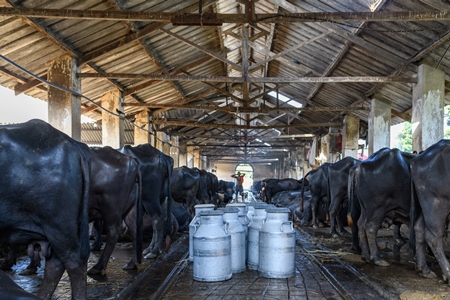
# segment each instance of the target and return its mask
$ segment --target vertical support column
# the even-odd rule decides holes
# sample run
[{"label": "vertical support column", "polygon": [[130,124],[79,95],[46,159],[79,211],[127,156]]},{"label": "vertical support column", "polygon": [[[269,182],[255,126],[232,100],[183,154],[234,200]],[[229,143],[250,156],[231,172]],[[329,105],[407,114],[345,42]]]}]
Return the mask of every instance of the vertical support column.
[{"label": "vertical support column", "polygon": [[347,114],[344,119],[344,124],[342,142],[342,150],[343,158],[349,156],[357,159],[358,153],[359,128],[360,122],[360,118],[352,114]]},{"label": "vertical support column", "polygon": [[203,169],[203,167],[201,163],[200,153],[200,149],[198,148],[194,148],[193,160],[194,162],[194,167],[196,167],[200,169]]},{"label": "vertical support column", "polygon": [[[103,110],[102,111],[102,144],[105,146],[110,146],[113,148],[121,148],[124,144],[124,120]],[[123,100],[122,91],[116,90],[107,93],[101,97],[102,106],[109,111],[116,113],[116,110],[123,111],[122,102],[123,104]]]},{"label": "vertical support column", "polygon": [[149,133],[150,129],[150,115],[148,111],[149,110],[144,110],[136,115],[135,118],[136,118],[135,123],[138,127],[134,126],[134,145],[136,146],[142,144],[149,144],[153,145],[154,141],[154,137],[153,135]]},{"label": "vertical support column", "polygon": [[190,167],[188,164],[188,152],[187,141],[183,139],[184,140],[179,141],[179,166],[185,166]]},{"label": "vertical support column", "polygon": [[322,164],[326,162],[327,162],[328,158],[328,153],[329,155],[328,149],[329,139],[329,135],[325,135],[320,139],[321,145],[320,157],[321,163]]},{"label": "vertical support column", "polygon": [[164,136],[163,132],[158,131],[156,132],[155,143],[155,148],[162,152],[164,152],[163,150]]},{"label": "vertical support column", "polygon": [[163,144],[163,148],[162,152],[167,155],[170,156],[170,144],[169,142],[165,140],[165,142]]},{"label": "vertical support column", "polygon": [[171,138],[171,142],[172,146],[170,146],[170,155],[174,160],[174,168],[180,167],[179,158],[180,149],[179,148],[179,137],[177,136],[172,136]]},{"label": "vertical support column", "polygon": [[190,169],[191,168],[197,167],[194,162],[194,146],[187,146],[187,165]]},{"label": "vertical support column", "polygon": [[445,78],[445,74],[442,70],[436,69],[423,63],[418,70],[418,83],[413,86],[412,128],[413,150],[420,152],[442,139],[444,135],[443,121],[444,115]]},{"label": "vertical support column", "polygon": [[369,156],[382,148],[386,147],[390,147],[391,108],[391,105],[385,101],[380,99],[371,99],[371,110],[369,115],[368,126],[369,130],[368,131],[369,146],[368,147]]},{"label": "vertical support column", "polygon": [[[76,140],[81,142],[81,102],[80,98],[70,93],[51,86],[48,87],[48,121],[52,126],[70,136]],[[47,77],[49,81],[59,86],[81,93],[81,80],[77,76],[80,70],[75,59],[67,55],[64,55],[52,61],[51,62],[47,72]]]}]

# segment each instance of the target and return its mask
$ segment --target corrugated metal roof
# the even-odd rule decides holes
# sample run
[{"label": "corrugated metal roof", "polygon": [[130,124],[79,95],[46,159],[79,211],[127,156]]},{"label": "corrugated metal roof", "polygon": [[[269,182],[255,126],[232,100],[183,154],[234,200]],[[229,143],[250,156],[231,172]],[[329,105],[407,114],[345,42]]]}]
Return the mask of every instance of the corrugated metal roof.
[{"label": "corrugated metal roof", "polygon": [[[151,75],[146,78],[117,77],[83,77],[81,81],[82,94],[99,104],[103,94],[115,89],[123,91],[125,104],[142,103],[153,107],[125,106],[125,116],[130,119],[145,108],[152,111],[156,129],[201,146],[231,144],[248,148],[225,149],[205,147],[203,154],[218,155],[242,154],[244,150],[279,135],[320,134],[328,132],[327,124],[342,123],[345,111],[300,111],[292,107],[290,111],[281,110],[290,106],[269,95],[268,91],[276,91],[308,107],[354,107],[367,109],[353,111],[361,120],[362,126],[367,126],[369,100],[373,97],[381,97],[392,104],[394,124],[404,121],[397,116],[409,117],[412,105],[412,83],[402,82],[379,83],[373,82],[319,83],[286,81],[301,78],[377,76],[390,78],[398,76],[413,77],[416,73],[418,64],[424,61],[445,70],[450,66],[450,55],[447,51],[450,46],[450,21],[436,14],[436,20],[396,19],[392,12],[445,12],[450,10],[449,2],[432,0],[303,0],[266,0],[252,1],[218,0],[188,1],[91,0],[81,1],[61,0],[43,1],[2,0],[0,8],[18,8],[23,14],[0,11],[0,54],[40,77],[46,78],[49,62],[66,53],[77,58],[81,65],[81,73]],[[47,100],[47,86],[6,61],[0,59],[0,85],[4,86],[43,100]],[[370,11],[386,13],[389,17],[383,21],[344,21],[333,21],[331,17],[304,23],[298,14],[308,12],[352,12],[356,16]],[[82,112],[99,123],[83,125],[82,141],[92,144],[101,144],[101,111],[86,99],[82,99]],[[190,23],[198,21],[198,25],[175,25],[169,20],[132,20],[136,15],[128,14],[129,19],[113,17],[113,12],[163,13],[183,13],[177,22],[191,18]],[[246,15],[255,15],[253,22],[241,23],[224,22],[222,26],[209,26],[207,16]],[[70,10],[89,12],[111,12],[107,21],[100,14],[84,19]],[[296,137],[282,140],[285,145],[299,144],[310,140]],[[126,143],[133,144],[132,125],[127,124]],[[242,83],[242,78],[266,78],[266,82]],[[450,100],[448,95],[449,77],[446,76],[446,103]],[[50,9],[41,17],[37,17],[40,9]],[[300,127],[304,124],[322,124],[314,127]],[[247,107],[255,107],[249,113],[241,111]],[[179,76],[184,80],[173,80],[174,76]],[[201,5],[201,18],[197,17]],[[196,110],[192,105],[202,106]],[[240,2],[254,5],[246,6]]]}]

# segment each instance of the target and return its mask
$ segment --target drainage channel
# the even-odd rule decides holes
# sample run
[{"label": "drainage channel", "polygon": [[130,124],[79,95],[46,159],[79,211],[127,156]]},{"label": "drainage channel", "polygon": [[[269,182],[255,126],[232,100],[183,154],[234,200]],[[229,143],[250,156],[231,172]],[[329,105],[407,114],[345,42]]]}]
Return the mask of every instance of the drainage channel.
[{"label": "drainage channel", "polygon": [[309,261],[318,268],[321,273],[344,299],[348,300],[359,299],[393,299],[397,297],[377,284],[367,276],[356,269],[350,264],[342,260],[329,249],[319,244],[312,243],[308,237],[307,233],[297,231],[296,237],[298,246],[300,246],[300,250]]}]

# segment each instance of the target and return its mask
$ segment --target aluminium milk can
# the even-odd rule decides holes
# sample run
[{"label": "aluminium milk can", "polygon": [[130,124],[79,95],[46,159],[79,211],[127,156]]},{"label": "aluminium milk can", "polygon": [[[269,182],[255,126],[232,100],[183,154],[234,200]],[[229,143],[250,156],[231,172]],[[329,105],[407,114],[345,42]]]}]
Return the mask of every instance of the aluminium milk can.
[{"label": "aluminium milk can", "polygon": [[226,207],[235,207],[239,209],[238,218],[241,222],[246,232],[246,237],[248,233],[248,232],[247,228],[250,220],[248,219],[247,214],[247,205],[244,203],[229,203],[231,204],[227,204]]},{"label": "aluminium milk can", "polygon": [[258,270],[259,256],[259,232],[261,228],[266,217],[266,210],[269,206],[269,204],[263,203],[256,203],[254,206],[254,212],[253,217],[251,221],[248,226],[247,254],[247,267],[252,270]]},{"label": "aluminium milk can", "polygon": [[239,208],[227,207],[222,209],[224,213],[223,217],[224,221],[227,225],[227,230],[231,237],[231,265],[232,273],[239,273],[245,271],[246,267],[246,240],[245,231],[243,226],[239,220],[238,217]]},{"label": "aluminium milk can", "polygon": [[191,221],[189,225],[189,261],[193,261],[193,236],[199,225],[200,218],[199,213],[202,211],[207,211],[214,210],[215,206],[212,204],[198,204],[194,206],[195,211],[195,215],[193,219]]},{"label": "aluminium milk can", "polygon": [[259,236],[259,265],[258,270],[260,276],[268,278],[287,278],[295,276],[295,247],[296,243],[295,238],[295,233],[292,222],[289,219],[290,210],[287,208],[270,208],[266,210],[267,214],[266,219],[261,228]]},{"label": "aluminium milk can", "polygon": [[213,210],[200,212],[200,223],[193,237],[193,276],[194,280],[208,282],[228,280],[232,277],[231,264],[231,235],[226,231],[227,227],[224,223],[223,216],[224,212],[220,210]]}]

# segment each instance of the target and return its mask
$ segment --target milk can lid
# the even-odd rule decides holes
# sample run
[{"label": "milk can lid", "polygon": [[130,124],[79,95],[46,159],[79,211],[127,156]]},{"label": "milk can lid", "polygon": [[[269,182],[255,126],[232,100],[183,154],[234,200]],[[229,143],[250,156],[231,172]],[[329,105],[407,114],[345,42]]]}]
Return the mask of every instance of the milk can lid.
[{"label": "milk can lid", "polygon": [[238,208],[234,207],[222,207],[218,209],[221,210],[225,213],[239,213],[240,210]]},{"label": "milk can lid", "polygon": [[221,210],[211,210],[209,211],[203,211],[199,213],[201,217],[202,216],[215,216],[222,215],[225,213]]},{"label": "milk can lid", "polygon": [[265,209],[269,208],[269,204],[265,203],[256,203],[254,207],[256,209]]},{"label": "milk can lid", "polygon": [[276,208],[270,208],[266,209],[266,212],[269,213],[290,213],[290,210],[287,208],[280,208],[274,207]]}]

